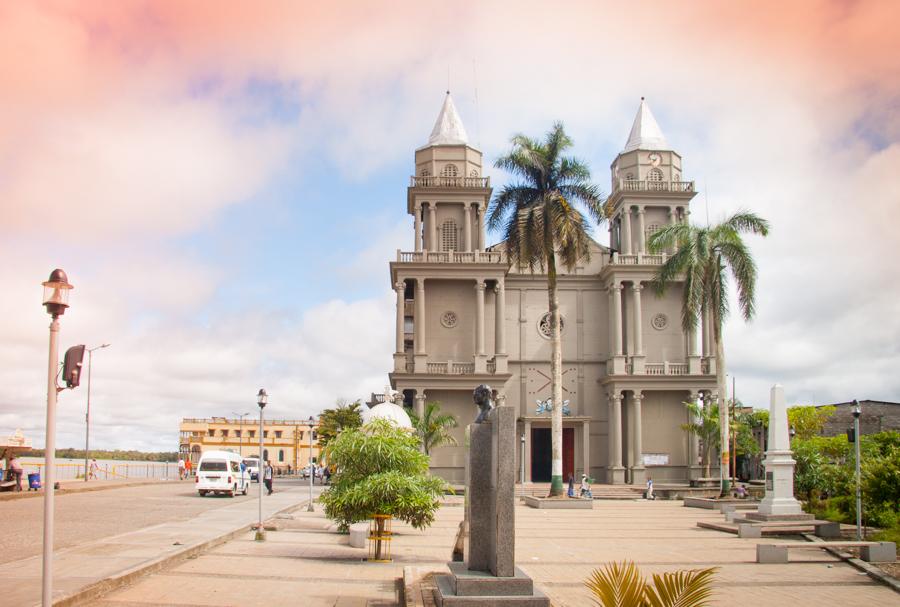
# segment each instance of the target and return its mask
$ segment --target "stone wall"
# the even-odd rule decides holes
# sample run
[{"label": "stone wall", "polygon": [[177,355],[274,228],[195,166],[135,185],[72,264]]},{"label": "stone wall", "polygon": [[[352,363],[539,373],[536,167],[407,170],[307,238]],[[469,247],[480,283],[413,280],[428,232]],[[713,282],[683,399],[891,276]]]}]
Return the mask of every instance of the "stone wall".
[{"label": "stone wall", "polygon": [[[860,433],[866,435],[886,431],[900,431],[900,403],[864,400],[859,402],[861,407],[860,426]],[[853,402],[835,403],[836,410],[826,423],[822,433],[825,436],[834,436],[845,433],[847,429],[853,427]]]}]

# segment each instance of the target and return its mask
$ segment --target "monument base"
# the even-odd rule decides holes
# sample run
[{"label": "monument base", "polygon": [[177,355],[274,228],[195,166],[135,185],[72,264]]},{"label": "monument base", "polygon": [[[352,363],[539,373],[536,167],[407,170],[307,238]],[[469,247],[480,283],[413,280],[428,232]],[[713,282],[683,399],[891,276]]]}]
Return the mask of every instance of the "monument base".
[{"label": "monument base", "polygon": [[782,514],[772,514],[760,512],[753,513],[746,513],[743,518],[753,521],[767,522],[774,521],[798,521],[796,522],[810,521],[815,519],[814,515],[802,512],[798,513]]},{"label": "monument base", "polygon": [[550,607],[549,598],[539,590],[535,589],[532,580],[517,566],[513,577],[497,577],[488,572],[467,570],[463,563],[452,562],[448,564],[450,575],[436,575],[433,596],[437,606],[482,607],[507,606],[524,607]]}]

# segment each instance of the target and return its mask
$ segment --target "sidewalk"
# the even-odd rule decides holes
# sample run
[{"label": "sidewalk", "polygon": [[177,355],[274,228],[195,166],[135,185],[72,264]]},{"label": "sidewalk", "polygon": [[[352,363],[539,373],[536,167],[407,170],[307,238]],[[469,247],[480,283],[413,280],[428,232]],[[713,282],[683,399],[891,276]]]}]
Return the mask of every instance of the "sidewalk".
[{"label": "sidewalk", "polygon": [[[209,511],[189,521],[161,524],[54,552],[54,604],[67,604],[74,596],[81,600],[115,588],[140,572],[161,568],[165,564],[202,552],[243,531],[258,520],[258,501],[251,500]],[[42,558],[37,556],[0,565],[0,584],[4,588],[2,604],[10,606],[30,607],[41,603],[41,580]],[[306,502],[307,492],[297,486],[278,491],[263,498],[263,516],[268,517]]]},{"label": "sidewalk", "polygon": [[[781,565],[755,564],[755,544],[773,542],[769,538],[753,540],[695,527],[697,521],[720,517],[719,513],[683,507],[680,501],[639,501],[594,503],[594,510],[537,510],[518,505],[516,509],[517,538],[516,552],[517,562],[550,597],[555,607],[581,607],[594,603],[583,583],[593,569],[613,560],[634,560],[647,578],[652,573],[716,566],[714,605],[742,606],[789,605],[793,607],[831,605],[896,605],[897,594],[825,552],[803,551],[791,556],[792,563]],[[205,553],[138,580],[91,603],[100,607],[153,607],[161,605],[208,606],[237,605],[245,606],[368,607],[395,605],[398,598],[398,581],[406,567],[420,575],[445,569],[463,509],[460,504],[440,508],[434,526],[421,532],[394,521],[393,564],[365,563],[366,549],[350,548],[347,537],[336,534],[317,504],[314,514],[301,509],[273,520],[278,530],[269,532],[266,542],[254,542],[252,533],[244,532]],[[414,583],[411,605],[432,606],[429,590]]]}]

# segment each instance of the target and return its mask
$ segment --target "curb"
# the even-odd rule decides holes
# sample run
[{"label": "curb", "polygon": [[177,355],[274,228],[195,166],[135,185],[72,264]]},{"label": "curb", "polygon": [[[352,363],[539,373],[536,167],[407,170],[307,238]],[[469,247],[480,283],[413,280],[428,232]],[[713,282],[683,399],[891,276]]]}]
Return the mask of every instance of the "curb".
[{"label": "curb", "polygon": [[[176,563],[190,559],[227,542],[239,535],[254,528],[257,523],[251,523],[201,543],[186,547],[181,551],[162,557],[157,558],[88,585],[72,593],[60,597],[52,601],[53,607],[73,607],[98,598],[110,592],[133,582],[146,575],[158,572]],[[284,513],[307,504],[309,501],[307,497],[301,502],[294,504],[272,513],[267,520]]]},{"label": "curb", "polygon": [[[835,548],[826,548],[824,549],[831,554],[847,562],[857,569],[864,572],[870,577],[879,582],[889,587],[900,595],[900,581],[887,574],[877,567],[863,560],[853,557],[848,553],[842,552]],[[825,540],[808,534],[802,534],[808,541],[817,542],[821,542]]]},{"label": "curb", "polygon": [[[101,485],[73,487],[69,488],[61,484],[60,489],[55,490],[55,496],[80,493],[141,486],[149,486],[176,483],[182,481],[170,480],[157,480],[155,481],[146,481],[124,482],[120,484],[110,485]],[[45,495],[44,489],[37,491],[6,492],[0,493],[0,502],[40,497]]]}]

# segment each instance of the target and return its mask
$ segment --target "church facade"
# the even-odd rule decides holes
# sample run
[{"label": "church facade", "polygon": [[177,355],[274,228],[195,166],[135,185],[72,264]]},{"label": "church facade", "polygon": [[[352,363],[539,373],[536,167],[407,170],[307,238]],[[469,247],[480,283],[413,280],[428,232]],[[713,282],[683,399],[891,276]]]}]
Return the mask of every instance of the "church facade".
[{"label": "church facade", "polygon": [[[563,478],[584,473],[602,482],[643,484],[649,474],[656,481],[682,482],[701,476],[697,441],[680,426],[690,421],[684,402],[715,395],[715,361],[708,319],[701,319],[698,332],[686,333],[681,328],[680,286],[676,283],[660,298],[649,284],[667,253],[648,254],[647,237],[665,224],[688,221],[695,185],[683,177],[681,157],[670,147],[643,99],[625,146],[613,162],[609,220],[610,248],[594,242],[591,256],[571,272],[560,269],[558,288],[562,322],[562,374],[564,399]],[[498,391],[500,401],[517,408],[520,482],[550,482],[550,413],[540,405],[550,398],[550,335],[546,275],[509,267],[500,245],[487,246],[484,217],[493,192],[480,151],[471,146],[449,92],[427,143],[415,151],[415,170],[407,190],[407,211],[413,217],[414,251],[399,251],[389,267],[396,296],[396,340],[391,385],[418,414],[433,400],[460,422],[454,434],[459,446],[441,446],[432,452],[432,471],[452,482],[464,481],[464,427],[476,417],[472,389],[483,382]]]}]

